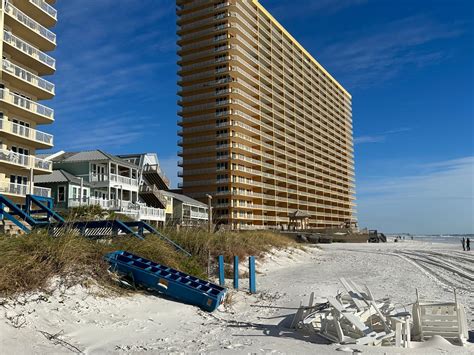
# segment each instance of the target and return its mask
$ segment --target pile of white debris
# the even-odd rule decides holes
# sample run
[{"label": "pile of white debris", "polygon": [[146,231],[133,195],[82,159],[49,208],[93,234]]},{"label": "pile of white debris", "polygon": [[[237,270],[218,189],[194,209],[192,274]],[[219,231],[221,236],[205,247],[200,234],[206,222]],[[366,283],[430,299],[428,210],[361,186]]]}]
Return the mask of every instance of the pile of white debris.
[{"label": "pile of white debris", "polygon": [[456,345],[464,346],[468,338],[468,330],[466,313],[463,305],[458,302],[454,291],[454,302],[441,302],[422,300],[416,294],[416,302],[412,304],[412,312],[407,311],[407,305],[397,309],[388,298],[376,300],[367,286],[361,287],[352,281],[341,278],[340,280],[346,292],[340,292],[334,297],[328,297],[314,303],[314,293],[311,294],[308,307],[301,305],[294,317],[291,327],[309,329],[334,343],[379,346],[392,346],[410,348],[417,346],[412,342],[421,342],[436,337],[441,337]]}]

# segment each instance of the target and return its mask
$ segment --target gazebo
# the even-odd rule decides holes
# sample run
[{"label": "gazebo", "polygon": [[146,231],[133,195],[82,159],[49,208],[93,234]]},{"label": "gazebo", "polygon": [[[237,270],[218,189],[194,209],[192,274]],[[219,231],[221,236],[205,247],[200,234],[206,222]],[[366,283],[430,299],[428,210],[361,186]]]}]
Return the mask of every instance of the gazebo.
[{"label": "gazebo", "polygon": [[297,210],[289,214],[289,225],[290,229],[299,230],[303,230],[307,228],[309,219],[311,216],[306,212],[299,210]]}]

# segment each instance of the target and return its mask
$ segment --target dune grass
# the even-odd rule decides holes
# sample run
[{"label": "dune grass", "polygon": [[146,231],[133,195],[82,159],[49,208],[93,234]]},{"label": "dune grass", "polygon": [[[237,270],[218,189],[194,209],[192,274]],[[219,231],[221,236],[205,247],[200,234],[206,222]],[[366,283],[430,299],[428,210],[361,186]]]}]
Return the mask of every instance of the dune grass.
[{"label": "dune grass", "polygon": [[105,286],[115,287],[107,270],[107,264],[104,260],[104,255],[115,250],[125,250],[163,264],[200,277],[206,277],[209,254],[214,262],[216,255],[224,255],[229,262],[234,254],[242,258],[251,255],[259,256],[273,248],[284,248],[295,244],[290,238],[269,232],[252,232],[234,233],[228,232],[213,234],[200,230],[183,230],[179,232],[171,229],[162,232],[194,254],[190,259],[184,256],[158,237],[150,236],[143,240],[128,236],[105,240],[93,240],[71,234],[60,237],[52,237],[40,231],[21,236],[13,236],[0,235],[0,296],[8,296],[29,291],[49,291],[50,280],[58,276],[67,285],[73,285],[92,279]]}]

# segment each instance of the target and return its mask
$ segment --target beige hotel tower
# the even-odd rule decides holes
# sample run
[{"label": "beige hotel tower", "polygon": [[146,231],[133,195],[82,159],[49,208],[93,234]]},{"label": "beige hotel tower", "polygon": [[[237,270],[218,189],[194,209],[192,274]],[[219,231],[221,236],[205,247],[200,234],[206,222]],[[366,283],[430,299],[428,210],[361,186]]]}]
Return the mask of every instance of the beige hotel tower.
[{"label": "beige hotel tower", "polygon": [[212,195],[215,222],[228,224],[233,229],[279,228],[288,226],[292,217],[300,217],[299,222],[309,228],[327,228],[340,226],[354,221],[354,165],[351,102],[351,96],[272,16],[257,0],[177,0],[179,57],[180,137],[179,141],[183,182],[182,187],[185,194],[206,202],[208,195]]},{"label": "beige hotel tower", "polygon": [[55,61],[48,53],[56,48],[56,35],[49,29],[55,25],[57,20],[57,12],[52,6],[56,0],[0,0],[0,8],[1,14],[0,23],[3,39],[0,43],[2,58],[0,85],[0,193],[17,203],[22,203],[26,194],[33,193],[48,196],[49,190],[35,187],[31,182],[34,175],[51,173],[52,169],[51,162],[36,157],[36,150],[53,147],[53,136],[42,131],[42,126],[54,122],[54,111],[40,102],[53,98],[56,86],[42,76],[54,74],[55,70]]}]

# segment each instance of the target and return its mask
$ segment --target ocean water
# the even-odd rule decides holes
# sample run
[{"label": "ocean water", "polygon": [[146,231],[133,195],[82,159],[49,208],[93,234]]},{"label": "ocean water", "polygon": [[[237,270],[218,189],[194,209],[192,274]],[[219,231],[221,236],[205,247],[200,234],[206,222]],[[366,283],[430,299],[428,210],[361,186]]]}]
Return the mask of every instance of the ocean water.
[{"label": "ocean water", "polygon": [[[459,244],[460,248],[461,246],[461,241],[463,237],[466,238],[470,238],[471,244],[471,249],[473,249],[474,247],[474,237],[473,233],[468,235],[413,235],[413,240],[417,240],[421,241],[452,244]],[[405,236],[406,241],[407,240],[411,240],[411,236]]]}]

